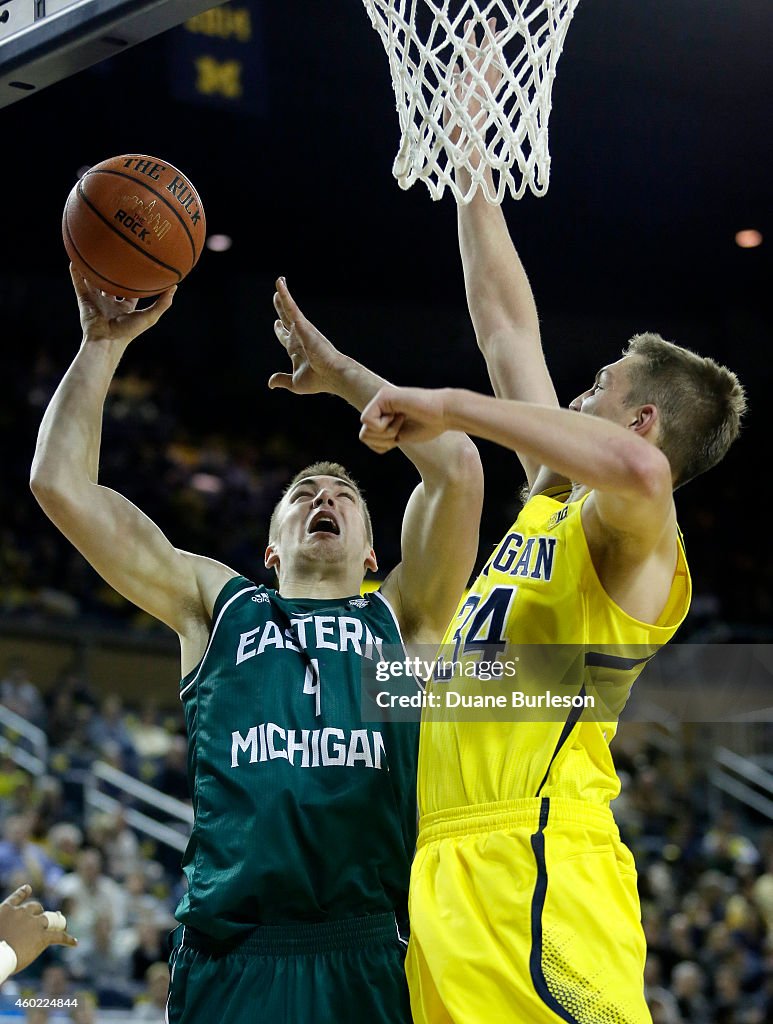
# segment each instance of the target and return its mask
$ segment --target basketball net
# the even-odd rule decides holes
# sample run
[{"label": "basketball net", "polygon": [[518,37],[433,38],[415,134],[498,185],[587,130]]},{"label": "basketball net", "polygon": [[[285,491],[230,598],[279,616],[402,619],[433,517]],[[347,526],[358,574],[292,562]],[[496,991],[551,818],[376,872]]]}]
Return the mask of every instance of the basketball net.
[{"label": "basketball net", "polygon": [[448,186],[459,202],[468,203],[480,187],[490,203],[500,204],[507,188],[514,199],[521,198],[528,186],[537,197],[546,194],[549,182],[548,123],[553,82],[564,39],[579,0],[363,0],[388,55],[401,132],[401,145],[392,170],[403,190],[423,179],[434,199],[439,199]]}]

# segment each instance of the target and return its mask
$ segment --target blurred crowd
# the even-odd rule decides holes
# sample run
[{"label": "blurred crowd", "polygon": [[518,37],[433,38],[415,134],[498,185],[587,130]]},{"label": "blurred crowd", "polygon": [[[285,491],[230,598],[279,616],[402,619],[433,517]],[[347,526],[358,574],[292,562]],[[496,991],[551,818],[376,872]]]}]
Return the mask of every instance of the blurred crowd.
[{"label": "blurred crowd", "polygon": [[[58,1018],[89,1024],[97,1007],[130,1011],[132,1020],[163,1022],[168,983],[167,936],[175,924],[173,912],[185,884],[179,868],[181,853],[130,828],[125,817],[136,801],[117,786],[102,789],[116,800],[116,811],[88,811],[83,787],[85,772],[98,759],[167,794],[187,803],[186,746],[181,719],[161,714],[152,703],[126,710],[117,696],[99,697],[82,677],[71,671],[44,695],[33,683],[21,661],[8,664],[0,680],[0,704],[45,731],[48,742],[48,761],[44,774],[29,775],[9,754],[0,760],[0,891],[7,892],[28,881],[46,908],[61,910],[80,943],[73,949],[50,948],[37,962],[2,986],[0,1012],[11,1010],[19,998],[39,997],[56,1002]],[[24,736],[0,725],[0,733],[15,749],[29,749]],[[29,1019],[44,1021],[49,1019],[37,1009]],[[168,823],[185,835],[185,827],[176,819]]]},{"label": "blurred crowd", "polygon": [[[114,788],[119,810],[91,812],[84,803],[83,771],[98,758],[170,795],[187,802],[186,747],[180,715],[160,712],[151,701],[130,709],[114,695],[98,696],[87,681],[73,672],[42,693],[30,678],[22,662],[14,662],[0,676],[1,704],[44,729],[50,746],[46,773],[32,777],[8,756],[0,760],[0,888],[5,893],[28,880],[47,907],[62,910],[79,942],[77,949],[51,948],[38,962],[3,986],[0,1012],[24,995],[79,1002],[61,1019],[90,1024],[98,1008],[124,1010],[130,1020],[163,1022],[168,980],[166,941],[185,882],[179,869],[180,853],[130,828],[126,819],[133,800]],[[669,749],[653,745],[651,734],[639,727],[621,731],[615,750],[623,789],[614,806],[623,837],[634,852],[639,868],[643,921],[648,943],[646,989],[654,1024],[773,1024],[773,829],[725,807],[719,811],[709,798],[702,742],[690,736],[671,736]],[[5,729],[0,733],[23,748],[24,740]]]},{"label": "blurred crowd", "polygon": [[645,973],[645,988],[654,1024],[770,1024],[773,1020],[773,829],[767,821],[723,806],[709,788],[706,758],[712,746],[683,726],[665,749],[651,746],[644,730],[635,741],[623,730],[613,746],[623,791],[612,806],[623,837],[635,854],[648,954]]}]

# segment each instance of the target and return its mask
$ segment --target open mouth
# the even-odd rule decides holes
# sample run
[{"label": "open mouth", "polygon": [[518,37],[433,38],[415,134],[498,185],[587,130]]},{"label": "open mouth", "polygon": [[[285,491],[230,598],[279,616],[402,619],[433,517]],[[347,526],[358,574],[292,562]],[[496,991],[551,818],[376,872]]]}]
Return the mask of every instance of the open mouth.
[{"label": "open mouth", "polygon": [[326,513],[319,513],[313,517],[308,529],[309,534],[326,533],[336,535],[340,535],[340,529],[338,524],[334,518]]}]

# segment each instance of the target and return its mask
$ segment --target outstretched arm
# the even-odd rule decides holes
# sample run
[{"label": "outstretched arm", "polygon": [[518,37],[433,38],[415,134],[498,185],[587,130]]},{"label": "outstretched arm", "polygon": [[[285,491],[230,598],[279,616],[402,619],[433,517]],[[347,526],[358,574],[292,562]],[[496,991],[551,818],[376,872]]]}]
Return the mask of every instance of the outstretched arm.
[{"label": "outstretched arm", "polygon": [[80,309],[83,339],[78,352],[48,406],[39,431],[30,480],[33,493],[46,514],[97,571],[118,592],[183,635],[204,617],[207,596],[202,597],[202,588],[219,589],[232,572],[219,564],[181,551],[172,546],[159,528],[124,496],[98,483],[98,474],[103,408],[108,388],[120,360],[132,340],[156,323],[171,305],[175,289],[166,290],[149,309],[138,310],[136,300],[120,300],[107,296],[70,269]]},{"label": "outstretched arm", "polygon": [[[529,401],[550,406],[558,406],[558,399],[543,356],[537,310],[530,283],[510,235],[501,206],[489,204],[482,189],[478,189],[469,204],[458,204],[458,235],[468,305],[478,345],[484,357],[495,395],[500,398]],[[532,488],[542,463],[521,449],[515,449]],[[486,86],[495,94],[502,80],[502,74],[492,60],[485,69]],[[467,104],[467,112],[472,123],[480,116],[483,98],[472,92]],[[486,37],[496,31],[495,19],[490,19],[476,61],[482,71],[486,57]],[[465,168],[456,170],[458,183],[465,193],[470,187],[470,174]],[[470,89],[471,77],[457,89]]]},{"label": "outstretched arm", "polygon": [[521,450],[536,461],[552,466],[557,472],[598,492],[593,502],[606,526],[619,533],[636,535],[644,548],[660,538],[667,520],[673,517],[672,480],[668,460],[659,449],[632,431],[600,417],[525,402],[502,400],[459,389],[436,390],[384,387],[363,412],[361,439],[377,452],[385,452],[399,443],[428,441],[448,430],[461,430],[514,450]]},{"label": "outstretched arm", "polygon": [[[479,190],[469,204],[458,208],[459,243],[462,260],[468,305],[478,345],[485,359],[494,394],[499,398],[529,401],[558,408],[558,400],[543,354],[536,305],[526,273],[509,234],[502,209],[487,202]],[[522,449],[516,449],[531,488],[542,464]]]},{"label": "outstretched arm", "polygon": [[[428,444],[399,444],[422,476],[406,507],[402,531],[402,559],[382,588],[398,614],[404,639],[431,642],[441,639],[473,568],[476,555],[483,491],[483,475],[476,446],[462,432],[450,432]],[[285,388],[297,394],[328,393],[339,396],[361,412],[386,382],[359,362],[343,354],[305,318],[280,277],[274,301],[279,318],[275,324],[276,335],[290,356],[294,372],[273,374],[268,386]]]}]

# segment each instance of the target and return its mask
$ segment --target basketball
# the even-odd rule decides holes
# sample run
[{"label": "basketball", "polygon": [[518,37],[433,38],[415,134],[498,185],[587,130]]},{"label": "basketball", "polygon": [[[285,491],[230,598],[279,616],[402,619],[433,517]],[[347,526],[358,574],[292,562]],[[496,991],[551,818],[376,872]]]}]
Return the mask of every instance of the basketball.
[{"label": "basketball", "polygon": [[70,260],[83,277],[111,295],[134,298],[155,295],[183,280],[198,261],[206,235],[206,223],[202,203],[193,185],[178,169],[163,160],[145,155],[128,154],[108,159],[91,167],[73,187],[64,208],[62,226],[64,244]]}]

